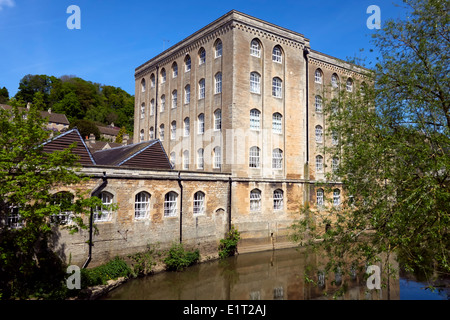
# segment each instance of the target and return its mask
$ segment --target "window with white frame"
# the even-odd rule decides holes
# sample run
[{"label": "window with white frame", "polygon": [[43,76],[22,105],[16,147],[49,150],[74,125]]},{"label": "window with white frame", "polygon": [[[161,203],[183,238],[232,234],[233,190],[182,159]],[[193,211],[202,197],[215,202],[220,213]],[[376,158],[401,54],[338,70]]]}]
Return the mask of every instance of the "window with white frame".
[{"label": "window with white frame", "polygon": [[251,41],[250,52],[251,55],[259,58],[261,55],[261,46],[259,41],[255,39]]},{"label": "window with white frame", "polygon": [[337,74],[333,73],[331,77],[331,84],[333,88],[338,88],[339,84],[339,76],[338,78]]},{"label": "window with white frame", "polygon": [[203,214],[204,212],[205,207],[204,205],[205,199],[205,195],[203,192],[199,191],[194,194],[193,205],[193,214],[196,215]]},{"label": "window with white frame", "polygon": [[177,77],[178,73],[178,67],[175,61],[172,66],[172,77],[175,78]]},{"label": "window with white frame", "polygon": [[272,83],[272,96],[276,97],[277,98],[282,98],[282,81],[280,78],[276,77],[274,77]]},{"label": "window with white frame", "polygon": [[338,189],[334,189],[333,192],[333,205],[335,206],[339,206],[340,204],[340,190]]},{"label": "window with white frame", "polygon": [[339,141],[338,133],[334,130],[333,130],[331,135],[331,139],[332,145],[338,145]]},{"label": "window with white frame", "polygon": [[112,215],[111,206],[113,202],[113,196],[111,193],[107,192],[103,192],[102,191],[99,197],[102,201],[102,205],[94,210],[93,215],[94,222],[101,222],[110,221]]},{"label": "window with white frame", "polygon": [[205,130],[205,123],[204,114],[202,113],[198,115],[198,134],[204,134]]},{"label": "window with white frame", "polygon": [[260,151],[259,147],[255,146],[254,146],[250,148],[249,153],[249,167],[254,168],[259,168],[260,166]]},{"label": "window with white frame", "polygon": [[165,95],[162,95],[161,97],[161,101],[160,112],[163,112],[165,110],[166,100]]},{"label": "window with white frame", "polygon": [[332,170],[335,174],[338,171],[339,167],[339,158],[337,157],[333,157],[332,162]]},{"label": "window with white frame", "polygon": [[189,55],[188,54],[185,58],[185,72],[187,72],[191,70],[191,59]]},{"label": "window with white frame", "polygon": [[150,208],[150,194],[146,192],[142,191],[135,195],[135,219],[143,219],[148,217],[149,216]]},{"label": "window with white frame", "polygon": [[324,190],[320,188],[316,190],[316,202],[317,206],[323,206],[324,204]]},{"label": "window with white frame", "polygon": [[171,140],[175,140],[176,138],[176,121],[172,121],[171,126]]},{"label": "window with white frame", "polygon": [[151,74],[150,78],[151,84],[151,88],[154,88],[155,86],[155,75],[153,74]]},{"label": "window with white frame", "polygon": [[222,91],[222,72],[221,74],[220,72],[215,75],[215,94],[221,93]]},{"label": "window with white frame", "polygon": [[252,189],[250,193],[250,211],[260,211],[261,209],[261,191],[258,189]]},{"label": "window with white frame", "polygon": [[272,155],[272,168],[275,169],[282,169],[283,157],[283,153],[281,149],[277,148],[273,150]]},{"label": "window with white frame", "polygon": [[151,128],[150,126],[149,133],[149,138],[150,140],[154,139],[154,130],[153,125]]},{"label": "window with white frame", "polygon": [[317,143],[322,143],[323,141],[323,130],[322,126],[318,125],[315,128],[315,139]]},{"label": "window with white frame", "polygon": [[161,124],[159,130],[159,137],[161,141],[164,141],[164,132],[165,134],[164,130],[165,132],[164,124]]},{"label": "window with white frame", "polygon": [[274,113],[272,117],[272,129],[273,133],[281,134],[282,132],[282,115],[279,113]]},{"label": "window with white frame", "polygon": [[331,102],[331,111],[332,115],[337,115],[339,111],[339,104],[337,100],[335,99],[334,98]]},{"label": "window with white frame", "polygon": [[321,70],[320,69],[316,69],[315,74],[315,83],[322,84],[322,79],[323,75]]},{"label": "window with white frame", "polygon": [[190,85],[186,85],[184,91],[185,95],[185,99],[184,103],[186,104],[190,103]]},{"label": "window with white frame", "polygon": [[145,103],[142,103],[141,106],[141,111],[140,118],[143,119],[144,119],[145,115]]},{"label": "window with white frame", "polygon": [[154,115],[155,109],[155,102],[153,98],[150,103],[150,114],[151,116]]},{"label": "window with white frame", "polygon": [[171,107],[172,109],[177,107],[177,90],[174,90],[172,93],[172,102]]},{"label": "window with white frame", "polygon": [[9,228],[14,229],[18,229],[22,227],[23,226],[23,222],[20,215],[18,206],[9,206],[9,213],[6,218],[6,224]]},{"label": "window with white frame", "polygon": [[221,168],[221,151],[220,147],[215,147],[213,150],[214,155],[213,168]]},{"label": "window with white frame", "polygon": [[315,111],[319,113],[321,113],[323,110],[322,101],[322,97],[318,95],[316,95],[315,98]]},{"label": "window with white frame", "polygon": [[183,168],[184,170],[188,170],[189,168],[189,151],[187,150],[186,149],[183,153]]},{"label": "window with white frame", "polygon": [[144,141],[144,129],[141,129],[140,132],[140,142]]},{"label": "window with white frame", "polygon": [[146,83],[145,79],[142,79],[141,82],[141,92],[145,92],[146,90]]},{"label": "window with white frame", "polygon": [[273,209],[276,210],[282,210],[283,208],[283,191],[280,189],[276,189],[273,193]]},{"label": "window with white frame", "polygon": [[260,75],[256,72],[251,72],[250,77],[250,92],[255,93],[260,93]]},{"label": "window with white frame", "polygon": [[219,40],[217,40],[215,46],[215,58],[218,58],[222,56],[222,42]]},{"label": "window with white frame", "polygon": [[348,78],[346,84],[346,89],[348,92],[352,92],[353,88],[353,80],[350,78]]},{"label": "window with white frame", "polygon": [[73,216],[73,212],[71,209],[73,203],[74,197],[72,193],[65,191],[61,191],[63,192],[58,192],[52,195],[51,200],[51,204],[59,206],[59,212],[51,217],[52,222],[62,225],[71,223]]},{"label": "window with white frame", "polygon": [[186,137],[190,135],[190,122],[189,117],[186,117],[184,120],[184,136]]},{"label": "window with white frame", "polygon": [[257,109],[254,109],[250,110],[250,129],[253,130],[260,130],[260,122],[261,112]]},{"label": "window with white frame", "polygon": [[214,112],[214,131],[221,130],[221,110],[219,109]]},{"label": "window with white frame", "polygon": [[204,169],[204,150],[203,148],[199,148],[197,152],[197,168],[200,169]]},{"label": "window with white frame", "polygon": [[170,164],[171,162],[172,167],[175,167],[176,156],[175,152],[171,152],[169,158]]},{"label": "window with white frame", "polygon": [[205,97],[205,79],[201,79],[199,82],[199,99],[204,99]]},{"label": "window with white frame", "polygon": [[203,65],[206,61],[206,52],[204,48],[201,48],[199,51],[199,65]]},{"label": "window with white frame", "polygon": [[273,62],[282,63],[282,52],[280,47],[279,46],[275,46],[273,50],[272,57]]},{"label": "window with white frame", "polygon": [[317,155],[316,158],[316,172],[319,173],[323,172],[323,157],[321,155]]},{"label": "window with white frame", "polygon": [[170,192],[165,195],[164,204],[164,216],[167,217],[172,217],[177,216],[177,203],[178,195],[177,193],[172,191],[173,192]]},{"label": "window with white frame", "polygon": [[165,83],[166,81],[166,72],[165,68],[162,68],[161,73],[161,83]]}]

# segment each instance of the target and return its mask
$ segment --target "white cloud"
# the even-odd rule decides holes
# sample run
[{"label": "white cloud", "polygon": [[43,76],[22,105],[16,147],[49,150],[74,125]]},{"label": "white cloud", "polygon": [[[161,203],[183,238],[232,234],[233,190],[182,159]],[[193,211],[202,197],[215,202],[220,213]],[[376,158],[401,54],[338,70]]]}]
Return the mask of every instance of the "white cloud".
[{"label": "white cloud", "polygon": [[9,7],[13,7],[15,5],[14,0],[0,0],[0,12],[3,8],[3,7],[7,6]]}]

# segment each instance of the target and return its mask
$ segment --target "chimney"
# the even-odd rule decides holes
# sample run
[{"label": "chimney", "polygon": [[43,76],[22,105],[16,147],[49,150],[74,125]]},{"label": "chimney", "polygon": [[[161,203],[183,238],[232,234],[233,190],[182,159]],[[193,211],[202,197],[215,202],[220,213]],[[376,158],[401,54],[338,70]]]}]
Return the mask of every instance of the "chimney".
[{"label": "chimney", "polygon": [[123,145],[127,145],[128,143],[129,138],[129,134],[125,133],[124,135],[123,133],[122,143]]},{"label": "chimney", "polygon": [[30,110],[31,103],[29,101],[27,104],[27,109]]},{"label": "chimney", "polygon": [[91,143],[95,143],[95,139],[96,141],[95,136],[92,132],[89,136],[89,142]]},{"label": "chimney", "polygon": [[49,108],[48,111],[49,114],[51,114],[51,108]]}]

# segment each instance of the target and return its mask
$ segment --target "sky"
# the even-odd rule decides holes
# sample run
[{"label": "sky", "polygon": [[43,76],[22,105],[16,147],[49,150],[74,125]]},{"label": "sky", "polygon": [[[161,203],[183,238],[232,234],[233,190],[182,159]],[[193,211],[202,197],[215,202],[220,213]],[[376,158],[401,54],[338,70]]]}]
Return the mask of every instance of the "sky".
[{"label": "sky", "polygon": [[[406,10],[398,6],[402,0],[237,0],[213,1],[198,0],[194,1],[126,0],[0,0],[0,88],[6,86],[11,97],[16,94],[21,79],[28,74],[42,74],[57,76],[74,75],[93,82],[119,87],[134,96],[134,72],[137,67],[233,9],[302,34],[310,40],[310,48],[344,60],[348,57],[366,58],[366,67],[375,59],[375,53],[370,53],[371,37],[378,30],[367,28],[367,21],[374,12],[366,12],[371,4],[380,8],[381,27],[387,19],[401,17]],[[73,23],[73,11],[66,12],[71,4],[80,8],[80,29],[68,29],[67,22]]]}]

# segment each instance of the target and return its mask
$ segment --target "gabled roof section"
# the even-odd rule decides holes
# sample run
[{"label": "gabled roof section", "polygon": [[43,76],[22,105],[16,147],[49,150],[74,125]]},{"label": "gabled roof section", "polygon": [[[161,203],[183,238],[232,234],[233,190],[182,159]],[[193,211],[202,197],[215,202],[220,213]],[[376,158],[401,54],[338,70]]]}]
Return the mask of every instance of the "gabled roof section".
[{"label": "gabled roof section", "polygon": [[78,130],[74,128],[51,139],[44,143],[43,144],[43,151],[49,153],[56,151],[61,151],[66,149],[72,144],[76,141],[76,146],[71,152],[79,156],[79,163],[84,166],[95,165],[96,163],[91,153],[84,142]]},{"label": "gabled roof section", "polygon": [[[40,114],[42,118],[48,118],[48,122],[52,123],[56,123],[65,125],[69,125],[70,124],[65,114],[56,113],[52,112],[50,110],[48,111],[39,111]],[[11,110],[13,106],[2,104],[0,104],[0,108],[1,107],[6,110]],[[19,108],[20,111],[26,110],[26,108],[20,107]]]},{"label": "gabled roof section", "polygon": [[159,140],[151,140],[143,142],[104,150],[96,151],[93,155],[95,160],[98,165],[104,165],[123,166],[150,169],[173,169],[162,145]]}]

